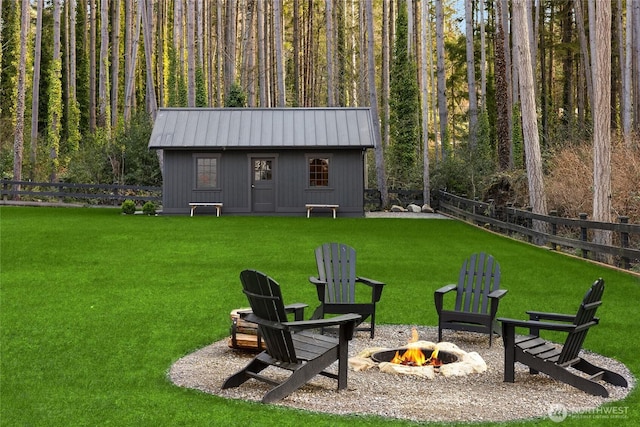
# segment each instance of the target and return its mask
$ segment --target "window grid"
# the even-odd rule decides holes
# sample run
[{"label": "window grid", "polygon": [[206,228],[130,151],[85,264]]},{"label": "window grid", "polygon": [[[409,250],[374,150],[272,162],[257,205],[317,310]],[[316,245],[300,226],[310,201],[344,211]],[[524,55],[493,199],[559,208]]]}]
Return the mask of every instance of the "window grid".
[{"label": "window grid", "polygon": [[217,188],[217,158],[197,158],[197,188]]},{"label": "window grid", "polygon": [[312,187],[329,187],[329,158],[309,158],[309,185]]}]

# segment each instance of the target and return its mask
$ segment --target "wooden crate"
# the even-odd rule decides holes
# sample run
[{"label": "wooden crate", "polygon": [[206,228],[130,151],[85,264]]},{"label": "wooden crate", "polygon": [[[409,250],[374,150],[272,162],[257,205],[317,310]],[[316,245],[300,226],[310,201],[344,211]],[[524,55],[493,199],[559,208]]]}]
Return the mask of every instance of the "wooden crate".
[{"label": "wooden crate", "polygon": [[239,308],[231,311],[230,316],[232,323],[230,329],[230,336],[228,340],[228,346],[232,348],[259,351],[266,349],[266,345],[260,336],[256,324],[247,321],[241,318],[240,312],[245,311],[251,311],[247,308]]}]

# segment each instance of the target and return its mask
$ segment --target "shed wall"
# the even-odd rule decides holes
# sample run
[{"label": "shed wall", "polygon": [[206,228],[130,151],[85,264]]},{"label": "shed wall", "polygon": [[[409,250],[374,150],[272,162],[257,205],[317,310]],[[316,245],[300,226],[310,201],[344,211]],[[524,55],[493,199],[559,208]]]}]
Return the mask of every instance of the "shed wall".
[{"label": "shed wall", "polygon": [[[274,157],[276,166],[274,175],[275,195],[275,209],[273,214],[280,215],[306,214],[305,203],[316,203],[339,204],[338,216],[364,216],[364,152],[360,149],[342,149],[337,151],[323,150],[294,150],[244,151],[240,150],[208,151],[164,150],[164,171],[163,212],[171,214],[189,214],[188,202],[220,202],[224,204],[223,213],[244,214],[252,214],[251,199],[251,158],[259,156]],[[215,153],[220,154],[219,189],[213,190],[197,190],[195,184],[195,155]],[[307,163],[308,155],[325,156],[330,157],[329,186],[321,188],[309,186]],[[200,207],[198,213],[213,213],[215,210]]]}]

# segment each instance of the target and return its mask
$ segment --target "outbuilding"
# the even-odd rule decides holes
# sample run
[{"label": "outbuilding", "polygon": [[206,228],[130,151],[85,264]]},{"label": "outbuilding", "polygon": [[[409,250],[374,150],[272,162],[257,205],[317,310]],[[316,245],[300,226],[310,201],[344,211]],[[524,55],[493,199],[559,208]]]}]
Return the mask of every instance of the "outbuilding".
[{"label": "outbuilding", "polygon": [[[364,201],[366,150],[375,147],[374,130],[370,108],[163,108],[158,112],[149,144],[150,149],[163,150],[163,212],[170,214],[194,214],[189,204],[200,203],[197,213],[216,213],[215,206],[204,204],[221,203],[224,214],[299,215],[309,214],[308,205],[337,206],[338,216],[364,216]],[[313,215],[331,215],[335,210],[318,208],[313,211]]]}]

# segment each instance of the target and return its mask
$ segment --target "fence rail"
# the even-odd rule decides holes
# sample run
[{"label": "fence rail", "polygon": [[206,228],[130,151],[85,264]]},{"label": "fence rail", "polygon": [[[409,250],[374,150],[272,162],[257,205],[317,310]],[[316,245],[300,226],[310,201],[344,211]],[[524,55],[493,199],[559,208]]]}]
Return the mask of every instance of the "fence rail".
[{"label": "fence rail", "polygon": [[0,180],[0,197],[4,200],[50,201],[55,199],[59,202],[74,202],[81,201],[92,204],[119,204],[128,199],[141,203],[148,201],[161,202],[162,198],[162,187],[107,184],[84,184],[57,182],[58,183],[5,180]]},{"label": "fence rail", "polygon": [[[587,220],[587,214],[581,214],[579,219],[557,217],[557,212],[552,211],[547,215],[533,213],[530,208],[520,209],[512,206],[498,207],[493,203],[467,199],[441,190],[437,193],[440,211],[473,223],[489,227],[506,234],[523,236],[528,242],[540,245],[546,245],[555,250],[576,250],[584,258],[606,260],[625,269],[631,269],[635,265],[640,265],[640,225],[628,223],[628,218],[620,215],[618,224]],[[613,245],[605,245],[593,242],[593,234],[599,230],[612,232]],[[535,229],[533,228],[534,221],[542,222],[543,226]]]}]

